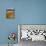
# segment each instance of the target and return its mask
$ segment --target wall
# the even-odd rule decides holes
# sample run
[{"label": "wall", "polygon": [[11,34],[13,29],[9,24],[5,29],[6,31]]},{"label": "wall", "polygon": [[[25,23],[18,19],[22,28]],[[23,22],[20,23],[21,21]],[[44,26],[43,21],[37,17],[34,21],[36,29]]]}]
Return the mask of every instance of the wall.
[{"label": "wall", "polygon": [[[3,43],[7,43],[8,41],[7,37],[10,31],[11,32],[17,32],[17,24],[46,24],[46,0],[0,0],[0,44]],[[12,8],[11,7],[15,9],[16,11],[16,18],[13,20],[8,20],[5,18],[6,12],[7,7],[8,8]]]},{"label": "wall", "polygon": [[[16,13],[19,17],[20,22],[18,23],[25,24],[46,24],[46,19],[45,21],[46,17],[46,0],[18,0],[20,1],[17,0],[16,3]],[[19,7],[19,8],[18,9],[18,7]]]}]

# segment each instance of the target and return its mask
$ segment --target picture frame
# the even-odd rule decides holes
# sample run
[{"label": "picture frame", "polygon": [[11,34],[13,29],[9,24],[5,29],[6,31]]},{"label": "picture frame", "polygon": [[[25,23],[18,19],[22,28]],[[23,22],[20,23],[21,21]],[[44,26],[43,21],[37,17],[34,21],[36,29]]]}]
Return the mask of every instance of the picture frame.
[{"label": "picture frame", "polygon": [[11,8],[7,9],[6,10],[6,18],[9,19],[14,19],[15,17],[15,9],[9,9]]}]

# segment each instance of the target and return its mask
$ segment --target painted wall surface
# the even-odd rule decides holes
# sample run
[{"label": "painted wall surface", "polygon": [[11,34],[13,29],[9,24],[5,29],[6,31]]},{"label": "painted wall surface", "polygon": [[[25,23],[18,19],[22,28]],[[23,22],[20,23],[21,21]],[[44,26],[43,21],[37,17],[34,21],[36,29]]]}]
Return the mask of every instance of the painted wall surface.
[{"label": "painted wall surface", "polygon": [[[0,0],[0,44],[3,43],[8,43],[8,39],[7,39],[9,32],[17,32],[17,24],[46,24],[46,0]],[[9,20],[8,20],[5,18],[6,14],[6,9],[9,8],[14,8],[16,11],[16,18],[12,20],[13,19]]]}]

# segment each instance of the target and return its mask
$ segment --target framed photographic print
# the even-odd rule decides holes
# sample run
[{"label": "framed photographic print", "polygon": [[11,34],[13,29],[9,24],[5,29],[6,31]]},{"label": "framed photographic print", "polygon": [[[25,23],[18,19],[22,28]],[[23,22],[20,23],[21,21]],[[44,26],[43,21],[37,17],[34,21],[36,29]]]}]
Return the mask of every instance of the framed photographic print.
[{"label": "framed photographic print", "polygon": [[14,19],[15,17],[15,9],[6,9],[6,18],[9,19]]},{"label": "framed photographic print", "polygon": [[35,25],[31,24],[22,24],[18,25],[18,33],[20,33],[19,37],[20,35],[19,39],[21,39],[19,41],[23,40],[27,40],[36,41],[46,41],[46,25],[42,24],[44,25],[40,25],[36,24]]}]

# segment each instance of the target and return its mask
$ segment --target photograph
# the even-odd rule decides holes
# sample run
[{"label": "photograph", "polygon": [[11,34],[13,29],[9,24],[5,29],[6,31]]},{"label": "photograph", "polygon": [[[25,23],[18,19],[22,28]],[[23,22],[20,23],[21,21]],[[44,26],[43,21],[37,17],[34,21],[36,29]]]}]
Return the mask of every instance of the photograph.
[{"label": "photograph", "polygon": [[15,9],[6,9],[6,18],[9,19],[14,19],[15,17]]}]

